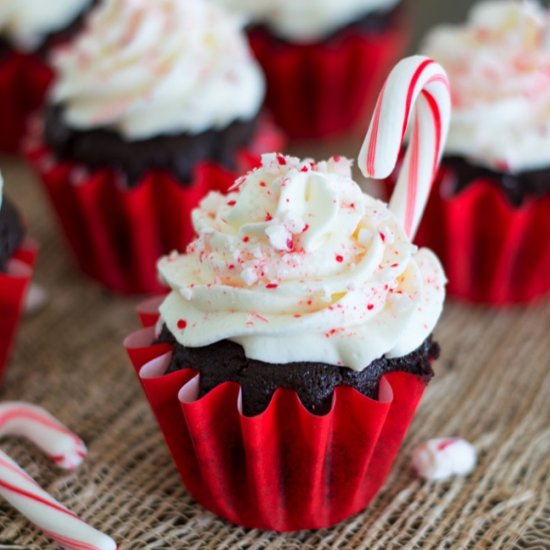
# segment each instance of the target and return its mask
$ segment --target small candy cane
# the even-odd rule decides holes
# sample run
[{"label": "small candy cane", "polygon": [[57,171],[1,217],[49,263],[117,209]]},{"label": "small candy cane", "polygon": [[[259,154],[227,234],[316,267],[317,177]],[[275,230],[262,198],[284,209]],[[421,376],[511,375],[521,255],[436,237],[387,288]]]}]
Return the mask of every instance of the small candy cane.
[{"label": "small candy cane", "polygon": [[380,179],[388,177],[395,168],[415,106],[416,110],[409,145],[390,205],[390,209],[400,221],[408,237],[413,239],[425,208],[433,181],[440,163],[450,124],[451,100],[449,81],[444,69],[432,60],[422,56],[414,56],[402,60],[390,74],[379,97],[370,127],[359,155],[359,167],[366,177]]},{"label": "small candy cane", "polygon": [[[64,507],[37,485],[35,481],[4,453],[0,450],[0,495],[40,528],[51,538],[68,550],[116,550],[116,544],[111,538],[88,525]],[[86,448],[81,440],[42,408],[19,402],[0,403],[0,437],[11,435],[26,437],[40,448],[59,466],[66,469],[72,469],[79,465],[86,453]]]},{"label": "small candy cane", "polygon": [[69,470],[77,468],[82,462],[87,451],[81,439],[71,432],[46,411],[39,407],[20,402],[5,402],[0,404],[0,437],[12,435],[26,437],[48,455],[53,462],[61,468]]},{"label": "small candy cane", "polygon": [[116,550],[116,544],[111,538],[88,525],[58,502],[41,488],[37,484],[33,479],[2,451],[0,451],[0,494],[14,507],[40,528],[52,539],[68,550]]}]

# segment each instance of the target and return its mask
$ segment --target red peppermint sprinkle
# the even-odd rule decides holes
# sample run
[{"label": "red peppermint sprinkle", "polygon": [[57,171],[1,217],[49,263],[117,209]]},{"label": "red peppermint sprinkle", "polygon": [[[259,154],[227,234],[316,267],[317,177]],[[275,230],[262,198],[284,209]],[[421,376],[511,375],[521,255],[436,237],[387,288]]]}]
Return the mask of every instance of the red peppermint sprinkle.
[{"label": "red peppermint sprinkle", "polygon": [[399,266],[397,265],[399,264],[395,263],[391,265],[391,268],[395,268]]},{"label": "red peppermint sprinkle", "polygon": [[310,226],[308,225],[310,224],[306,224],[304,227],[304,228],[302,232],[303,233],[307,232],[308,231]]},{"label": "red peppermint sprinkle", "polygon": [[344,261],[344,257],[341,255],[336,255],[336,260],[337,262],[342,263]]},{"label": "red peppermint sprinkle", "polygon": [[341,160],[341,156],[339,155],[335,155],[334,154],[333,159],[335,162],[339,162]]},{"label": "red peppermint sprinkle", "polygon": [[268,212],[267,214],[266,212],[265,221],[267,222],[271,221],[273,219],[272,215]]},{"label": "red peppermint sprinkle", "polygon": [[266,187],[267,185],[268,184],[264,181],[260,181],[259,184],[260,187]]},{"label": "red peppermint sprinkle", "polygon": [[288,250],[293,250],[294,246],[293,240],[292,239],[288,239],[286,243]]},{"label": "red peppermint sprinkle", "polygon": [[232,200],[227,202],[227,205],[232,207],[236,205],[236,201],[234,200]]},{"label": "red peppermint sprinkle", "polygon": [[267,289],[276,289],[278,286],[278,284],[272,283],[268,284],[266,286]]},{"label": "red peppermint sprinkle", "polygon": [[441,443],[438,444],[437,449],[438,450],[442,451],[443,450],[455,443],[456,440],[451,438],[443,440]]},{"label": "red peppermint sprinkle", "polygon": [[227,266],[229,270],[231,270],[235,269],[235,265],[234,264],[230,264]]},{"label": "red peppermint sprinkle", "polygon": [[281,155],[277,155],[277,160],[280,166],[281,165],[286,165],[287,163],[285,157]]},{"label": "red peppermint sprinkle", "polygon": [[367,307],[368,310],[370,311],[374,309],[374,305],[372,304],[368,304]]},{"label": "red peppermint sprinkle", "polygon": [[300,172],[308,172],[309,170],[308,166],[304,165],[300,170]]},{"label": "red peppermint sprinkle", "polygon": [[301,318],[301,314],[294,314],[294,318]]},{"label": "red peppermint sprinkle", "polygon": [[245,235],[242,240],[242,241],[246,243],[249,242],[250,239],[249,236]]},{"label": "red peppermint sprinkle", "polygon": [[381,232],[379,232],[379,235],[382,241],[385,242],[386,238],[384,234]]},{"label": "red peppermint sprinkle", "polygon": [[187,326],[187,321],[183,319],[179,319],[177,323],[177,328],[180,330],[184,330]]}]

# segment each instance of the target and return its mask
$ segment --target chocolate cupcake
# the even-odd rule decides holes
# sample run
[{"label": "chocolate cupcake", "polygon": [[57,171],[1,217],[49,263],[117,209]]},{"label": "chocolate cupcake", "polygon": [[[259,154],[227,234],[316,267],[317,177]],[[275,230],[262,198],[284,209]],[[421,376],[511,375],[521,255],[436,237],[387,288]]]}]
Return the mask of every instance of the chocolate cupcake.
[{"label": "chocolate cupcake", "polygon": [[363,194],[351,177],[351,162],[340,157],[317,163],[275,154],[263,156],[262,166],[236,181],[228,194],[211,193],[192,214],[198,237],[181,256],[175,253],[160,260],[158,272],[173,291],[161,302],[155,322],[150,303],[141,318],[156,325],[130,336],[125,343],[187,489],[206,508],[239,525],[283,531],[327,527],[363,509],[383,483],[424,390],[433,374],[431,364],[440,352],[431,335],[443,307],[445,278],[436,256],[411,244],[398,220],[383,203]]},{"label": "chocolate cupcake", "polygon": [[260,68],[252,57],[238,19],[205,1],[163,0],[159,2],[108,0],[93,12],[83,33],[54,59],[58,77],[53,87],[42,129],[38,129],[31,158],[41,173],[81,267],[97,280],[117,291],[139,293],[159,290],[154,264],[159,255],[185,246],[193,233],[186,216],[208,189],[223,188],[232,178],[230,172],[258,161],[257,152],[272,142],[273,132],[259,116],[264,94],[264,83]]},{"label": "chocolate cupcake", "polygon": [[444,276],[435,257],[425,250],[416,254],[384,205],[363,194],[351,178],[351,164],[346,158],[317,163],[274,155],[264,156],[262,167],[242,178],[228,195],[210,194],[192,215],[198,237],[183,256],[170,255],[159,262],[159,273],[173,291],[159,309],[165,327],[159,341],[176,345],[167,372],[192,367],[200,372],[200,396],[227,380],[242,384],[243,410],[257,415],[266,408],[275,390],[280,387],[296,391],[310,411],[329,412],[335,386],[350,386],[371,398],[376,397],[382,375],[399,370],[422,377],[427,383],[432,374],[430,362],[437,357],[437,346],[431,343],[430,334],[440,314],[444,295]]},{"label": "chocolate cupcake", "polygon": [[3,128],[0,138],[0,152],[17,152],[24,134],[27,116],[41,106],[47,89],[53,76],[48,57],[54,47],[66,42],[76,30],[93,2],[89,0],[63,0],[50,3],[39,0],[6,0],[0,8],[0,118]]},{"label": "chocolate cupcake", "polygon": [[0,381],[3,376],[5,368],[11,352],[20,318],[23,309],[26,292],[32,276],[32,270],[36,254],[36,248],[29,242],[25,240],[25,227],[20,215],[12,203],[3,196],[3,179],[0,173]]},{"label": "chocolate cupcake", "polygon": [[124,343],[187,489],[204,507],[241,526],[286,531],[328,527],[364,509],[383,484],[432,373],[431,363],[440,353],[431,336],[443,308],[446,278],[437,257],[427,249],[418,249],[412,242],[443,148],[450,120],[450,95],[447,75],[433,60],[418,56],[401,61],[386,81],[358,161],[364,176],[384,179],[394,169],[408,124],[413,119],[412,141],[390,206],[365,194],[352,178],[351,161],[337,156],[321,163],[272,153],[263,156],[261,166],[238,178],[226,193],[214,192],[206,196],[191,216],[197,235],[184,254],[172,253],[158,261],[159,274],[172,291],[160,301],[148,301],[139,312],[146,328],[128,337]]},{"label": "chocolate cupcake", "polygon": [[400,0],[347,0],[336,2],[329,0],[216,0],[220,3],[243,15],[249,22],[249,36],[252,47],[266,74],[268,86],[267,93],[267,104],[273,112],[277,123],[292,137],[302,139],[319,139],[361,127],[366,122],[382,81],[390,67],[403,51],[408,37],[404,2]]},{"label": "chocolate cupcake", "polygon": [[481,2],[474,8],[464,25],[438,27],[428,35],[423,50],[443,65],[448,72],[453,91],[453,115],[444,160],[435,190],[419,233],[418,242],[433,248],[441,258],[449,277],[449,293],[459,298],[501,306],[529,302],[550,293],[550,246],[547,236],[550,231],[550,26],[548,14],[537,2],[501,1]]}]

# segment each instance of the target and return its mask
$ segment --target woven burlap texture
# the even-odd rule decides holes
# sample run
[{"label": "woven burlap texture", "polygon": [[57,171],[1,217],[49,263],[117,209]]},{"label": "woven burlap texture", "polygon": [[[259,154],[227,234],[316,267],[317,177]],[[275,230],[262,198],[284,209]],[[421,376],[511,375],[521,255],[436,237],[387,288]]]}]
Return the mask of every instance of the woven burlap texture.
[{"label": "woven burlap texture", "polygon": [[[133,312],[138,300],[113,297],[80,275],[70,261],[39,184],[20,163],[1,159],[8,190],[28,218],[31,233],[42,243],[36,278],[50,293],[47,308],[23,321],[15,354],[2,390],[2,399],[21,399],[44,406],[85,439],[90,451],[85,464],[74,474],[59,473],[35,448],[17,440],[4,440],[1,446],[53,495],[92,524],[115,538],[121,550],[199,548],[296,549],[415,549],[550,548],[550,304],[501,312],[449,303],[436,334],[444,350],[432,382],[384,489],[365,512],[329,530],[283,535],[236,528],[213,516],[195,503],[183,487],[121,344],[124,337],[139,326]],[[474,443],[479,453],[479,465],[471,476],[439,484],[419,481],[409,469],[409,453],[414,445],[431,437],[460,435]],[[0,548],[42,549],[56,547],[16,512],[1,503],[0,516]]]}]

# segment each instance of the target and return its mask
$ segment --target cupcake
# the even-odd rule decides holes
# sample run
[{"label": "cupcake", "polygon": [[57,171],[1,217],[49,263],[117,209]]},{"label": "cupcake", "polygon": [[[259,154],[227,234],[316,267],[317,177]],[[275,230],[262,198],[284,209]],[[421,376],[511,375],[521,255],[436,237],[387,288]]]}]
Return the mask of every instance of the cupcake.
[{"label": "cupcake", "polygon": [[216,0],[228,7],[243,14],[249,22],[249,35],[252,47],[266,74],[267,82],[267,103],[274,114],[276,122],[293,138],[304,139],[322,138],[342,133],[361,124],[369,112],[386,72],[403,50],[406,42],[405,9],[401,0],[347,0],[336,2],[329,0],[279,0],[275,2],[264,0]]},{"label": "cupcake", "polygon": [[[124,342],[188,491],[206,508],[240,526],[284,531],[328,527],[363,509],[383,484],[426,385],[433,375],[431,364],[440,353],[431,336],[442,310],[445,294],[445,275],[434,253],[411,244],[413,229],[399,214],[400,187],[391,210],[386,204],[363,193],[352,178],[351,161],[337,156],[321,162],[267,153],[260,167],[237,179],[227,193],[213,192],[203,199],[192,217],[197,236],[184,254],[173,253],[159,260],[159,274],[171,290],[167,297],[149,302],[139,313],[147,327]],[[405,93],[387,103],[382,99],[369,136],[367,162],[359,161],[365,173],[379,177],[398,160],[399,144],[390,155],[376,144],[402,139],[403,117],[410,118],[409,100],[420,92],[422,74],[438,91],[445,78],[434,63],[413,57],[398,66],[384,89],[392,96],[396,87]],[[424,148],[432,142],[423,140],[419,155],[404,173],[415,174],[420,189],[431,180],[440,147]],[[427,132],[425,109],[418,113],[423,122],[413,132]],[[409,95],[403,87],[404,76],[414,88]],[[444,125],[437,125],[439,137],[445,135]],[[431,105],[436,113],[439,97]],[[392,137],[384,132],[389,123]],[[421,215],[421,200],[415,213]]]},{"label": "cupcake", "polygon": [[92,0],[60,0],[50,3],[39,0],[5,0],[0,7],[0,117],[3,127],[0,137],[0,152],[17,152],[24,133],[26,117],[40,106],[53,74],[48,61],[48,56],[53,47],[66,41],[76,29],[92,3]]},{"label": "cupcake", "polygon": [[500,306],[530,302],[550,292],[550,244],[547,237],[550,233],[550,19],[547,12],[536,2],[501,1],[481,2],[475,7],[464,25],[439,27],[427,36],[424,51],[442,64],[448,72],[453,89],[453,116],[442,168],[418,237],[418,242],[435,250],[441,258],[449,277],[449,294],[461,299]]},{"label": "cupcake", "polygon": [[23,308],[26,291],[30,281],[36,253],[36,249],[32,243],[25,240],[25,229],[21,218],[14,206],[3,194],[3,180],[0,173],[0,378],[2,377],[13,345],[16,331]]},{"label": "cupcake", "polygon": [[83,33],[53,59],[58,75],[52,88],[43,122],[32,127],[29,157],[41,175],[81,269],[107,287],[123,293],[146,293],[160,290],[155,271],[156,258],[170,250],[184,248],[193,234],[187,215],[209,189],[224,189],[234,178],[232,171],[250,168],[259,162],[258,152],[280,144],[278,133],[259,114],[264,95],[263,74],[250,52],[239,19],[202,0],[162,0],[158,2],[108,0],[93,12]]}]

